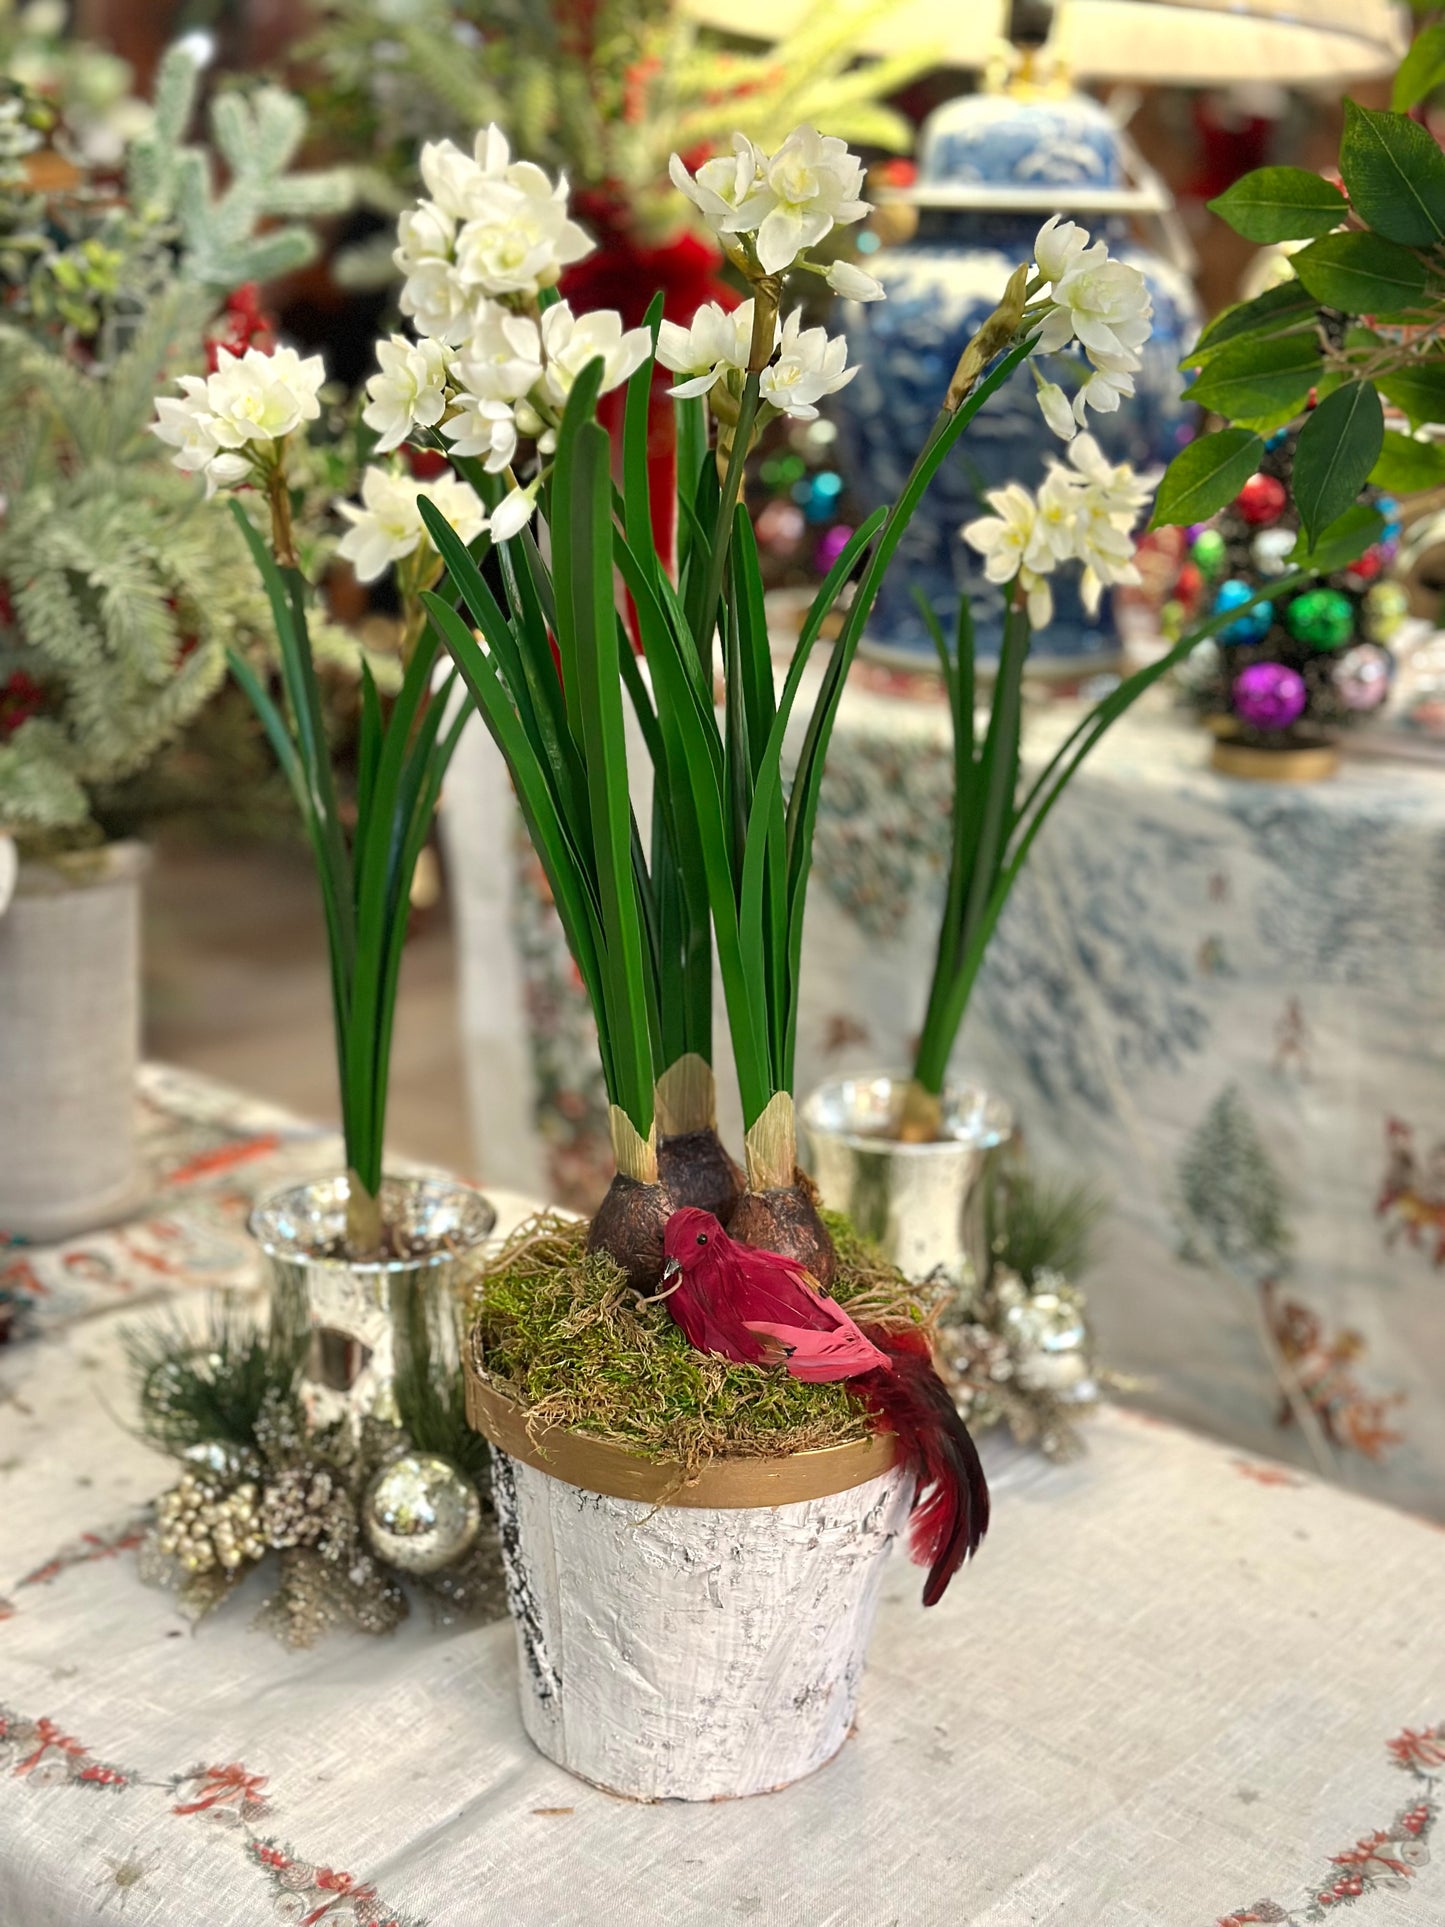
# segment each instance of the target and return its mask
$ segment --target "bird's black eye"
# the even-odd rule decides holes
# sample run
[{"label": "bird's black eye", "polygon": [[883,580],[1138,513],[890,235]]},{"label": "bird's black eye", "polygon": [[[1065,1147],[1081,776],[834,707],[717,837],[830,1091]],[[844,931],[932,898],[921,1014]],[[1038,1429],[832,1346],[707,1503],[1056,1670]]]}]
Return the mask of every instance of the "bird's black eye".
[{"label": "bird's black eye", "polygon": [[705,1246],[708,1242],[707,1234],[698,1233],[696,1243],[700,1246]]}]

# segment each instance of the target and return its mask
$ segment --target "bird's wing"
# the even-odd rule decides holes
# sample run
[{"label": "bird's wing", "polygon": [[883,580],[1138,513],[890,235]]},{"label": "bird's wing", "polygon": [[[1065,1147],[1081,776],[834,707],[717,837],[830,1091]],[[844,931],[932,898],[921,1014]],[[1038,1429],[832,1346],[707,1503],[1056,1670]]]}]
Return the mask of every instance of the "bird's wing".
[{"label": "bird's wing", "polygon": [[828,1330],[750,1319],[745,1325],[770,1351],[774,1346],[782,1348],[782,1361],[790,1375],[804,1382],[833,1382],[889,1366],[888,1358],[845,1317],[842,1325]]}]

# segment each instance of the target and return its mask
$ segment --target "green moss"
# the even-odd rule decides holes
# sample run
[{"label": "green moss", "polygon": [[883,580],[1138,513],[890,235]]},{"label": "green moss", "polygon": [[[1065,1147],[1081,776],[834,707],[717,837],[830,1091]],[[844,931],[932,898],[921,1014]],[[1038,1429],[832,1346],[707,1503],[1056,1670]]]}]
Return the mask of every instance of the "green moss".
[{"label": "green moss", "polygon": [[[780,1368],[735,1364],[694,1351],[662,1304],[641,1305],[612,1259],[585,1251],[586,1224],[544,1213],[523,1225],[481,1278],[474,1304],[474,1354],[494,1383],[535,1418],[622,1443],[647,1456],[679,1460],[691,1468],[717,1456],[781,1456],[865,1438],[871,1428],[864,1412],[842,1384],[807,1385],[791,1378]],[[841,1260],[833,1294],[859,1318],[880,1322],[921,1321],[930,1309],[923,1298],[839,1217],[826,1214]]]}]

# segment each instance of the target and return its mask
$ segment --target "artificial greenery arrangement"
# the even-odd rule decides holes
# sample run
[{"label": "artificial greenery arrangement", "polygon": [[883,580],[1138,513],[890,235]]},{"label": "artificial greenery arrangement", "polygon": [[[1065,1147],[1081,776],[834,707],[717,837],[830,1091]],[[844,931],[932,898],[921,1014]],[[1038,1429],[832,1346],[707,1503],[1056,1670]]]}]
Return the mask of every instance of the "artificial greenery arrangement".
[{"label": "artificial greenery arrangement", "polygon": [[101,797],[146,762],[195,715],[223,678],[226,652],[252,646],[264,629],[264,608],[237,531],[164,463],[145,432],[155,387],[169,369],[206,363],[206,334],[231,291],[307,259],[315,241],[298,217],[342,206],[350,190],[345,175],[288,172],[305,123],[299,103],[273,87],[217,99],[211,124],[229,179],[218,191],[209,152],[184,138],[194,112],[197,72],[192,56],[178,47],[162,63],[150,127],[128,144],[121,188],[62,156],[61,185],[41,191],[30,183],[38,161],[65,133],[47,104],[12,93],[12,150],[0,184],[0,275],[7,285],[0,345],[0,401],[9,424],[0,465],[6,512],[0,534],[0,817],[28,849],[49,854],[101,839],[108,827]]},{"label": "artificial greenery arrangement", "polygon": [[[1204,331],[1187,362],[1199,371],[1191,395],[1229,425],[1196,441],[1174,458],[1159,488],[1154,521],[1193,524],[1228,506],[1259,469],[1267,435],[1299,423],[1290,485],[1303,532],[1311,541],[1352,507],[1367,481],[1396,494],[1416,491],[1445,482],[1445,452],[1428,431],[1445,419],[1445,358],[1439,343],[1445,312],[1445,157],[1433,136],[1407,112],[1436,87],[1445,68],[1445,29],[1434,25],[1419,36],[1394,82],[1393,111],[1374,111],[1346,101],[1338,185],[1302,169],[1279,167],[1255,170],[1210,204],[1212,209],[1249,241],[1293,244],[1286,277],[1256,297],[1223,311]],[[1410,430],[1385,427],[1385,404],[1400,412]]]},{"label": "artificial greenery arrangement", "polygon": [[180,1466],[177,1482],[162,1495],[139,1555],[144,1576],[175,1591],[186,1614],[197,1619],[214,1610],[272,1554],[276,1555],[277,1589],[261,1608],[261,1622],[290,1646],[307,1646],[336,1624],[376,1633],[391,1631],[408,1614],[408,1586],[417,1587],[442,1618],[501,1616],[504,1606],[494,1532],[487,1523],[488,1449],[466,1422],[458,1386],[415,1371],[395,1380],[399,1424],[368,1420],[359,1428],[311,1423],[300,1389],[301,1353],[284,1339],[220,1310],[199,1336],[179,1325],[136,1328],[126,1343],[136,1383],[141,1437]]},{"label": "artificial greenery arrangement", "polygon": [[1034,1443],[1051,1459],[1071,1459],[1084,1449],[1077,1422],[1096,1404],[1102,1376],[1097,1369],[1085,1298],[1078,1281],[1092,1263],[1094,1238],[1105,1204],[1092,1187],[1035,1173],[1016,1144],[986,1165],[980,1188],[982,1266],[970,1290],[944,1307],[938,1331],[937,1354],[962,1414],[975,1429],[1005,1423],[1019,1442]]}]

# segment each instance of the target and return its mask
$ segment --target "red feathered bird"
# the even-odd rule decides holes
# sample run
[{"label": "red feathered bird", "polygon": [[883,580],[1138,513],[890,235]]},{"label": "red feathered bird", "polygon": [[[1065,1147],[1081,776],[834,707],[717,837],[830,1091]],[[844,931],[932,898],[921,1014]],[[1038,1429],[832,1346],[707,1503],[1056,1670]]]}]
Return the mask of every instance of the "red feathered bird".
[{"label": "red feathered bird", "polygon": [[950,1579],[982,1540],[989,1520],[989,1493],[977,1451],[932,1363],[922,1332],[863,1331],[802,1266],[778,1254],[734,1242],[710,1213],[691,1207],[674,1211],[665,1228],[662,1300],[694,1347],[742,1363],[779,1364],[802,1382],[847,1381],[849,1390],[899,1439],[903,1458],[917,1477],[910,1536],[914,1560],[929,1567],[922,1603],[932,1606],[942,1597]]}]

